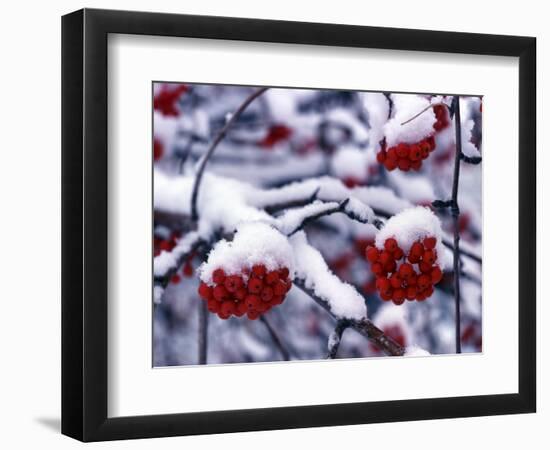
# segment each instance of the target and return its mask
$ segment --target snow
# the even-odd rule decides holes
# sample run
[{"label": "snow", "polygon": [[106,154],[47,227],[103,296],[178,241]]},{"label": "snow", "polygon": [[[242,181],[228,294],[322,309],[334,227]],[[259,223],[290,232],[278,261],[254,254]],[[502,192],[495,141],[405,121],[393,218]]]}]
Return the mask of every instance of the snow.
[{"label": "snow", "polygon": [[308,244],[306,236],[304,232],[300,231],[289,239],[294,250],[296,266],[296,277],[303,280],[307,289],[311,289],[317,296],[326,301],[332,313],[338,318],[343,318],[359,320],[366,317],[367,311],[364,299],[356,290],[353,286],[344,282],[334,275],[327,265],[324,259],[318,250]]},{"label": "snow", "polygon": [[370,127],[368,132],[369,134],[369,140],[370,148],[376,151],[378,148],[380,142],[384,136],[384,132],[383,128],[388,119],[389,113],[389,104],[387,99],[384,94],[378,93],[363,93],[362,96],[363,103],[368,115],[368,120]]},{"label": "snow", "polygon": [[256,264],[262,264],[270,271],[285,267],[289,269],[291,279],[292,278],[295,265],[293,251],[287,237],[268,224],[259,222],[250,222],[239,225],[232,241],[219,240],[209,254],[207,260],[199,268],[200,279],[207,284],[213,284],[212,275],[216,269],[222,268],[227,275],[242,274],[244,267],[249,269]]},{"label": "snow", "polygon": [[433,185],[425,176],[402,172],[397,170],[389,173],[388,174],[389,181],[402,198],[409,200],[412,204],[430,204],[436,197],[434,192]]},{"label": "snow", "polygon": [[154,270],[154,276],[159,277],[164,276],[170,269],[177,268],[179,258],[187,253],[189,253],[194,244],[201,238],[199,234],[195,232],[188,232],[183,238],[179,240],[174,248],[170,252],[166,251],[162,251],[159,255],[155,257],[153,262]]},{"label": "snow", "polygon": [[347,109],[341,108],[336,108],[326,113],[326,119],[327,119],[333,122],[339,123],[344,125],[352,131],[353,135],[354,141],[359,142],[366,142],[369,138],[365,125],[360,121],[358,120],[357,116]]},{"label": "snow", "polygon": [[474,121],[470,119],[466,120],[461,120],[462,127],[461,128],[462,147],[462,151],[466,156],[473,157],[479,157],[480,153],[473,143],[471,141],[472,135],[472,131],[474,127]]},{"label": "snow", "polygon": [[417,346],[408,346],[410,347],[406,347],[405,355],[403,356],[411,357],[415,357],[428,356],[432,355],[429,352]]},{"label": "snow", "polygon": [[430,105],[430,101],[423,96],[406,94],[392,94],[394,116],[384,125],[384,133],[388,147],[392,147],[400,143],[412,144],[420,141],[434,133],[433,125],[436,120],[433,110],[429,108],[413,120],[405,124],[402,124],[418,114]]},{"label": "snow", "polygon": [[[404,211],[391,217],[384,225],[376,237],[375,244],[377,248],[383,249],[385,240],[389,238],[395,238],[403,252],[408,253],[413,243],[426,237],[432,236],[437,238],[436,250],[438,255],[444,255],[445,248],[441,242],[442,234],[441,225],[439,219],[429,208],[418,206]],[[438,258],[437,262],[443,271],[447,260]]]},{"label": "snow", "polygon": [[331,160],[331,172],[338,178],[343,179],[351,177],[359,181],[364,181],[367,176],[368,170],[369,154],[363,149],[349,145],[342,147],[335,152]]},{"label": "snow", "polygon": [[317,200],[310,204],[306,205],[303,207],[286,210],[283,214],[276,219],[276,226],[281,232],[288,235],[293,232],[309,217],[324,213],[338,207],[340,203],[334,202],[324,202]]},{"label": "snow", "polygon": [[154,304],[160,304],[162,301],[163,296],[164,292],[164,288],[160,287],[162,286],[155,285],[153,289],[153,300]]}]

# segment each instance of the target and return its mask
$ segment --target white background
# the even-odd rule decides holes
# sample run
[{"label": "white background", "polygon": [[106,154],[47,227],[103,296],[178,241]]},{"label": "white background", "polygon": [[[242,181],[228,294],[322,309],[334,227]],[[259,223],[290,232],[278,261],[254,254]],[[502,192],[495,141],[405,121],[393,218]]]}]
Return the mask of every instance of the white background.
[{"label": "white background", "polygon": [[[2,206],[1,236],[2,312],[0,320],[0,341],[2,345],[2,365],[0,389],[1,432],[0,443],[7,448],[41,447],[72,448],[80,445],[58,434],[59,413],[60,336],[60,15],[83,6],[221,15],[435,29],[533,35],[538,36],[539,98],[539,151],[544,147],[542,105],[549,100],[546,88],[550,59],[549,32],[545,27],[543,2],[525,1],[500,4],[462,1],[453,12],[452,6],[438,1],[415,2],[397,1],[366,6],[366,2],[287,2],[203,1],[184,4],[159,0],[153,3],[139,0],[100,2],[90,0],[86,3],[74,2],[22,2],[5,4],[0,18],[2,67],[0,73],[2,90],[0,114],[2,127],[0,175]],[[547,388],[539,383],[539,413],[534,415],[482,418],[238,434],[226,436],[209,436],[98,444],[102,448],[179,448],[186,446],[193,448],[279,448],[283,446],[314,445],[324,448],[361,443],[370,446],[455,449],[493,447],[509,448],[532,445],[537,449],[547,447],[550,398]],[[543,355],[549,336],[548,328],[541,330],[542,319],[548,314],[548,306],[539,301],[539,380],[548,379],[548,351]],[[539,161],[539,230],[547,221],[542,208],[542,190],[548,190],[548,182],[542,181],[542,169],[547,162],[541,150]],[[548,239],[539,234],[539,255],[548,251]],[[539,275],[548,270],[539,256]],[[539,291],[539,300],[547,293]]]}]

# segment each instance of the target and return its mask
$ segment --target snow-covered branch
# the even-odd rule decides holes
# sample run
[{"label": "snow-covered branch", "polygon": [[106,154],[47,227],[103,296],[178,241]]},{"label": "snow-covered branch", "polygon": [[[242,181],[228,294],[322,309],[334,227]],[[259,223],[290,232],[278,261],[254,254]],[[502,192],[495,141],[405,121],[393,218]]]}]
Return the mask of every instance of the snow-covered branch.
[{"label": "snow-covered branch", "polygon": [[327,359],[333,359],[336,357],[342,338],[344,332],[350,325],[347,320],[338,320],[334,329],[329,336],[327,345],[328,349]]}]

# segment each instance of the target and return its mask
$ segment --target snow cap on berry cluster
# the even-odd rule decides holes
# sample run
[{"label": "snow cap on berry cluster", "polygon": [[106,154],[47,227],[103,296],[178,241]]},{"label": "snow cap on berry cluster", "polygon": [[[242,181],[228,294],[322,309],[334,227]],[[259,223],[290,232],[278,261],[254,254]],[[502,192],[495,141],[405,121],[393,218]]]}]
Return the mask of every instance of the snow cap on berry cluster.
[{"label": "snow cap on berry cluster", "polygon": [[445,268],[446,258],[444,258],[445,250],[441,242],[442,236],[441,224],[439,220],[436,216],[429,208],[420,206],[407,209],[391,217],[384,225],[376,237],[375,244],[378,249],[383,250],[386,239],[395,238],[400,248],[407,254],[414,242],[421,241],[427,237],[435,237],[437,241],[436,248],[438,256],[437,263],[442,270]]},{"label": "snow cap on berry cluster", "polygon": [[199,267],[200,280],[213,286],[212,275],[215,270],[221,268],[227,275],[242,274],[244,268],[250,269],[256,264],[265,266],[268,271],[275,270],[285,267],[289,270],[291,280],[294,269],[294,260],[292,248],[286,237],[270,225],[258,222],[252,222],[239,225],[232,241],[221,240],[217,243],[209,254],[206,262]]},{"label": "snow cap on berry cluster", "polygon": [[[425,97],[419,95],[403,94],[394,94],[391,96],[393,103],[393,107],[395,112],[392,118],[384,125],[384,134],[386,138],[387,147],[392,147],[400,143],[411,144],[416,143],[433,134],[434,130],[433,125],[436,120],[435,114],[431,108],[423,112],[417,117],[415,117],[418,114],[430,105],[430,101]],[[402,124],[407,121],[408,123]]]}]

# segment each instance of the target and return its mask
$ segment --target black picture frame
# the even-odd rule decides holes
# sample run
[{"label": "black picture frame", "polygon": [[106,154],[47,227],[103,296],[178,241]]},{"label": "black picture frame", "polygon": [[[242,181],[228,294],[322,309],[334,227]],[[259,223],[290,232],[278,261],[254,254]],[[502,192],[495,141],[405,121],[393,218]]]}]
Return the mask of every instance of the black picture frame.
[{"label": "black picture frame", "polygon": [[[525,37],[263,20],[85,9],[62,17],[62,433],[83,441],[91,441],[341,425],[536,412],[536,94],[536,38]],[[461,397],[306,406],[108,418],[107,413],[108,384],[107,379],[107,193],[107,38],[109,33],[200,38],[436,52],[519,57],[519,292],[509,294],[519,296],[519,380],[518,393]]]}]

